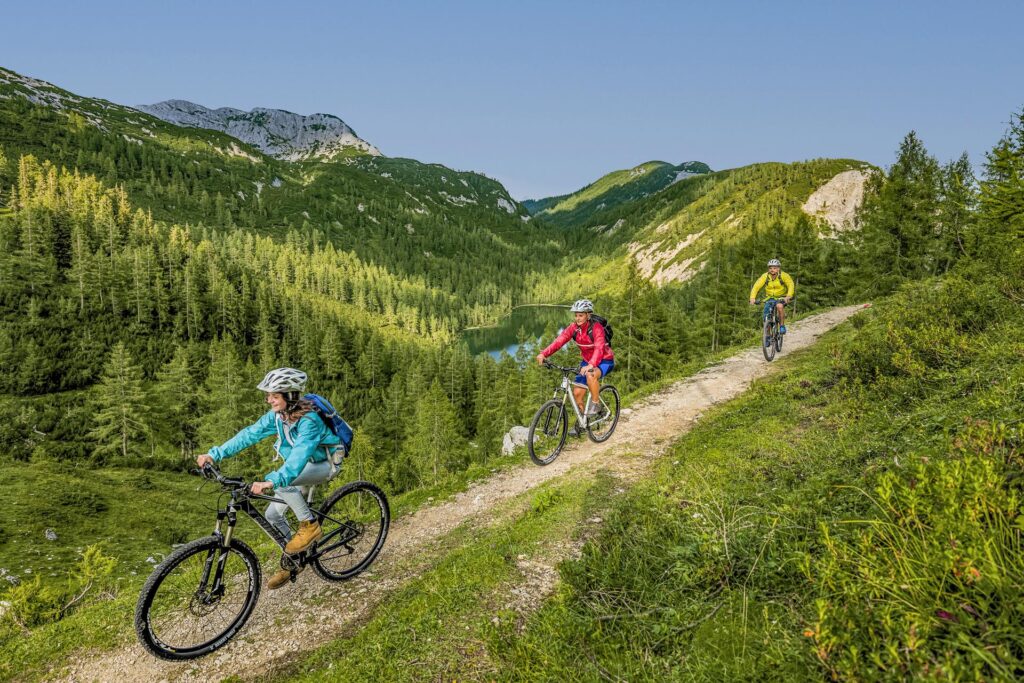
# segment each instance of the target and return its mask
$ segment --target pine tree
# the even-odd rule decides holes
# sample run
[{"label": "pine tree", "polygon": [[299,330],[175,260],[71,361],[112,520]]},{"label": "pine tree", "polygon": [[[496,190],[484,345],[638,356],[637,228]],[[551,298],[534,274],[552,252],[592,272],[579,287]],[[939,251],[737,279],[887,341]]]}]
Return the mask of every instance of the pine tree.
[{"label": "pine tree", "polygon": [[246,416],[251,414],[251,405],[256,404],[258,399],[254,392],[247,386],[245,369],[238,356],[234,345],[229,339],[212,342],[209,347],[210,366],[205,384],[206,391],[201,401],[202,407],[198,435],[203,448],[223,443],[246,424]]},{"label": "pine tree", "polygon": [[199,414],[200,391],[196,382],[191,365],[189,349],[180,345],[175,348],[173,358],[157,373],[157,384],[155,390],[157,406],[163,417],[162,423],[166,425],[166,436],[177,445],[183,458],[191,459],[196,444]]},{"label": "pine tree", "polygon": [[476,413],[477,417],[475,428],[477,448],[476,453],[478,462],[485,463],[490,455],[499,453],[505,431],[503,427],[504,421],[499,404],[496,399],[499,389],[498,384],[500,370],[495,360],[488,354],[484,354],[478,362],[475,397]]},{"label": "pine tree", "polygon": [[465,464],[465,445],[459,433],[455,412],[447,398],[439,382],[436,378],[417,404],[413,430],[406,444],[406,451],[424,474],[429,473],[429,480],[436,485],[443,474],[449,471],[461,469]]},{"label": "pine tree", "polygon": [[933,274],[938,270],[936,255],[939,231],[937,224],[941,172],[937,161],[929,154],[913,130],[904,139],[900,146],[896,162],[885,177],[876,173],[869,182],[860,215],[859,243],[862,252],[861,267],[852,288],[857,296],[869,297],[889,292],[903,281]]},{"label": "pine tree", "polygon": [[979,220],[971,243],[976,256],[996,266],[1000,271],[1010,275],[1009,285],[1019,293],[1023,290],[1021,279],[1024,274],[1024,195],[1024,109],[1011,119],[1010,129],[986,156],[985,177],[981,184]]},{"label": "pine tree", "polygon": [[138,444],[145,442],[150,434],[150,417],[141,368],[135,364],[124,344],[120,342],[113,347],[94,394],[93,404],[94,408],[93,427],[88,436],[96,442],[95,455],[100,458],[112,455],[120,455],[122,459],[127,461],[130,455],[139,453]]},{"label": "pine tree", "polygon": [[938,247],[938,256],[942,272],[948,271],[956,260],[967,254],[967,237],[972,230],[976,215],[978,199],[976,181],[968,155],[964,153],[960,158],[943,167],[941,178],[941,195],[938,220],[941,237]]}]

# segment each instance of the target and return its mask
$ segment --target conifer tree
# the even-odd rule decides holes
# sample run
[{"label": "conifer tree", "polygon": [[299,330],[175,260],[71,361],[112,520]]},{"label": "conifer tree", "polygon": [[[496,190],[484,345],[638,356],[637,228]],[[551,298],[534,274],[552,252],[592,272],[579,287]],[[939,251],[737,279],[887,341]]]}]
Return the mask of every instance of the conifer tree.
[{"label": "conifer tree", "polygon": [[141,368],[135,364],[124,344],[119,342],[113,347],[93,396],[93,428],[88,435],[96,442],[95,455],[100,459],[118,455],[127,462],[130,455],[139,453],[138,445],[146,441],[150,434],[150,416]]},{"label": "conifer tree", "polygon": [[183,458],[191,458],[196,444],[201,392],[194,377],[191,365],[189,349],[180,345],[175,347],[173,358],[158,372],[155,392],[162,418],[161,422],[166,425],[166,436],[178,447]]},{"label": "conifer tree", "polygon": [[234,344],[228,338],[212,342],[209,346],[209,370],[205,385],[206,390],[201,401],[201,412],[198,434],[200,442],[200,448],[204,449],[224,442],[246,424],[246,416],[251,409],[246,403],[254,404],[259,400],[253,391],[248,389],[243,365],[238,357]]},{"label": "conifer tree", "polygon": [[413,431],[406,444],[406,450],[414,461],[418,463],[420,471],[430,476],[426,478],[436,485],[443,474],[449,471],[461,469],[464,465],[465,446],[459,433],[456,415],[439,382],[436,378],[417,404]]},{"label": "conifer tree", "polygon": [[885,176],[876,173],[869,182],[860,215],[859,245],[861,249],[861,269],[852,289],[859,296],[868,297],[889,292],[903,281],[928,275],[937,271],[936,250],[938,232],[936,222],[939,205],[940,168],[937,162],[927,151],[913,130],[902,140],[896,162]]},{"label": "conifer tree", "polygon": [[938,223],[941,235],[938,247],[938,256],[942,273],[948,271],[956,260],[967,254],[967,237],[971,232],[975,221],[978,202],[976,180],[968,155],[964,153],[960,158],[947,164],[942,168]]},{"label": "conifer tree", "polygon": [[990,152],[986,154],[985,177],[981,184],[979,219],[973,241],[974,255],[995,265],[1000,271],[1010,275],[1009,286],[1019,293],[1024,291],[1020,280],[1024,273],[1024,193],[1024,109],[1011,119],[1010,128]]}]

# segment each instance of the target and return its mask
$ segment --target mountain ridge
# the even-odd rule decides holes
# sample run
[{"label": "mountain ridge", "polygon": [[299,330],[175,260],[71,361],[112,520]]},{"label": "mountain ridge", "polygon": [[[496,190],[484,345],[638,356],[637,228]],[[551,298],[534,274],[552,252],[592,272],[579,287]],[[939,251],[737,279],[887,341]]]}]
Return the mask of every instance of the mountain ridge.
[{"label": "mountain ridge", "polygon": [[586,222],[593,215],[651,196],[688,177],[710,173],[710,167],[702,161],[689,161],[674,165],[664,161],[652,160],[627,169],[613,171],[602,176],[579,190],[563,195],[523,201],[523,205],[530,213],[562,227]]},{"label": "mountain ridge", "polygon": [[148,105],[138,105],[133,108],[178,126],[210,129],[226,133],[259,149],[267,155],[289,161],[316,160],[328,160],[355,152],[377,156],[381,154],[378,148],[359,137],[351,127],[340,118],[331,114],[318,113],[303,115],[280,109],[258,107],[248,111],[227,107],[213,109],[187,100],[171,99]]}]

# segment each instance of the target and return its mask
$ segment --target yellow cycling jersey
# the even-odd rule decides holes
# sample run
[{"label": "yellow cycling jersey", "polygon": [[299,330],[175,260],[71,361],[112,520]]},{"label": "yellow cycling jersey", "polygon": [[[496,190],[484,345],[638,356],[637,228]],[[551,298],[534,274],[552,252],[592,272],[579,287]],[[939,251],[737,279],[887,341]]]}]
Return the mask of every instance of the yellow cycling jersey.
[{"label": "yellow cycling jersey", "polygon": [[781,271],[777,278],[772,279],[767,272],[760,277],[754,284],[751,290],[749,298],[754,301],[759,290],[763,287],[767,297],[778,297],[782,296],[793,297],[795,290],[794,281],[790,275]]}]

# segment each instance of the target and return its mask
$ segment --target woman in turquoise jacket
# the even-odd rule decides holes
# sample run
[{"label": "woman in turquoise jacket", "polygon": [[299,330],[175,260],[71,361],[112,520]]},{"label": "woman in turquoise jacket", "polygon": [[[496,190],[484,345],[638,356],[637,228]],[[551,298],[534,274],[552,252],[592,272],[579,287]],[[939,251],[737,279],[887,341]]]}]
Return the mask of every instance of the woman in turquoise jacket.
[{"label": "woman in turquoise jacket", "polygon": [[[286,503],[271,503],[266,510],[266,518],[289,540],[284,551],[290,554],[302,552],[322,536],[322,531],[306,501],[309,486],[328,481],[336,470],[330,461],[330,453],[342,443],[313,409],[312,403],[301,399],[308,378],[304,372],[290,368],[279,368],[269,372],[257,388],[267,393],[266,400],[271,409],[255,423],[243,429],[222,445],[210,448],[209,453],[198,456],[197,461],[200,467],[210,462],[219,462],[271,436],[278,437],[273,449],[284,462],[279,468],[265,475],[264,481],[254,482],[251,486],[253,494],[262,494],[273,487],[275,496]],[[267,588],[276,589],[288,581],[291,572],[282,569],[269,579]],[[300,522],[298,531],[294,535],[284,515],[289,507]]]}]

